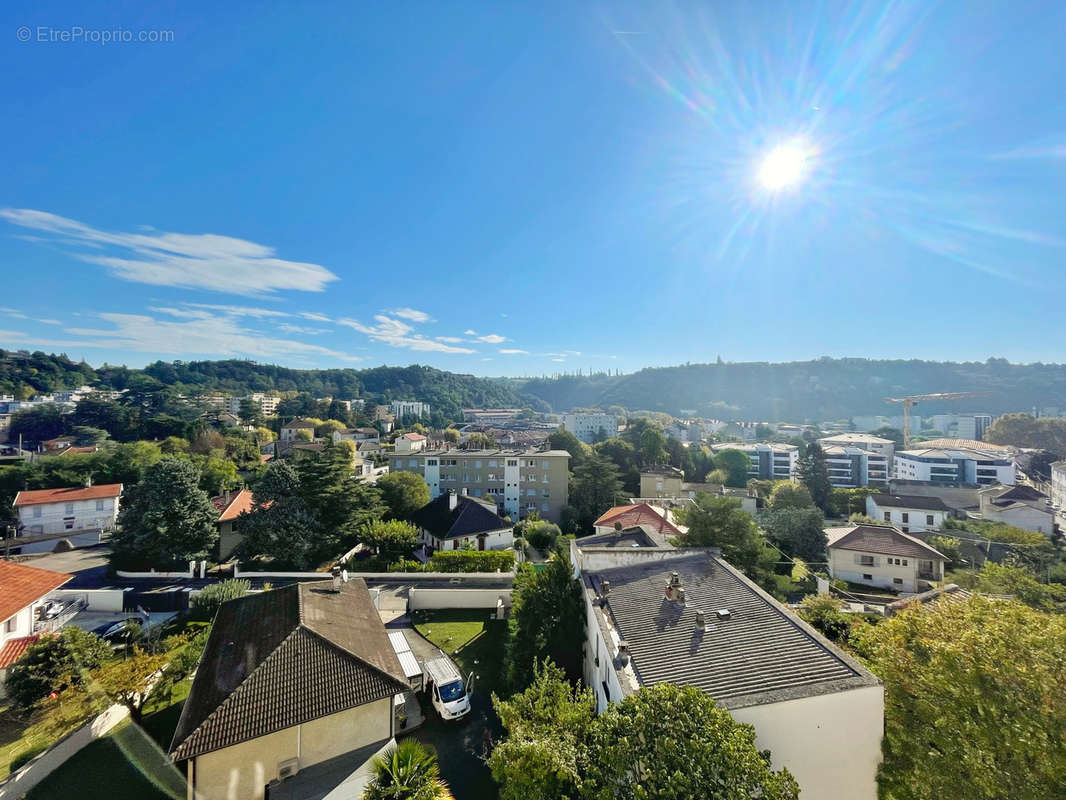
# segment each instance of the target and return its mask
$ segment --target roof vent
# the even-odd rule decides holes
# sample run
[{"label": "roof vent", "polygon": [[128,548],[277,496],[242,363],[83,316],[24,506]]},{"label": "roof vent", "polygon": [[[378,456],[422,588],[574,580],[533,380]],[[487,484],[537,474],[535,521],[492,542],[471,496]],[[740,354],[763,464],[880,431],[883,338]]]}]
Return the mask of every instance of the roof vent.
[{"label": "roof vent", "polygon": [[599,597],[602,605],[606,605],[610,589],[610,581],[605,579],[601,581],[599,591]]},{"label": "roof vent", "polygon": [[677,587],[674,592],[674,602],[680,605],[685,605],[686,601],[686,590],[682,587]]},{"label": "roof vent", "polygon": [[696,628],[701,631],[705,630],[706,626],[706,616],[703,610],[696,610]]},{"label": "roof vent", "polygon": [[620,662],[623,666],[628,665],[630,658],[630,651],[628,642],[624,640],[620,640],[618,644],[618,650],[617,655]]},{"label": "roof vent", "polygon": [[343,581],[341,568],[338,566],[334,566],[331,571],[334,591],[340,591]]},{"label": "roof vent", "polygon": [[669,600],[677,602],[684,602],[684,591],[682,587],[682,581],[678,571],[672,571],[665,588],[665,597]]},{"label": "roof vent", "polygon": [[727,607],[722,609],[718,609],[715,613],[718,620],[722,621],[727,620],[731,618],[731,612]]}]

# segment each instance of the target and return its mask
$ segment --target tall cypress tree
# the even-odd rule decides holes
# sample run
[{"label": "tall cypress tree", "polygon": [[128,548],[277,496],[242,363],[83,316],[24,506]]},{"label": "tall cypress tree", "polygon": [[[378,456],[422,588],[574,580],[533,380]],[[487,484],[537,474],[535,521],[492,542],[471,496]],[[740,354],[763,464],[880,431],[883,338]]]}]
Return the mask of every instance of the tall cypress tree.
[{"label": "tall cypress tree", "polygon": [[832,490],[823,450],[817,442],[813,442],[808,445],[805,455],[797,463],[797,476],[810,493],[812,500],[823,512],[828,512],[830,495]]}]

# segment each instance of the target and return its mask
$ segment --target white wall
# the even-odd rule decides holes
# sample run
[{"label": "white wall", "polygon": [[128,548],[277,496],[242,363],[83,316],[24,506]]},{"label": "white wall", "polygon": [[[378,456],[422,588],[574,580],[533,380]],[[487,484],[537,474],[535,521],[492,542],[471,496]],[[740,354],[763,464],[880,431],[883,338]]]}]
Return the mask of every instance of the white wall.
[{"label": "white wall", "polygon": [[868,686],[847,691],[737,709],[730,711],[735,720],[755,726],[757,748],[771,750],[773,768],[787,767],[800,784],[802,800],[877,800],[876,774],[880,763],[884,707],[883,686]]},{"label": "white wall", "polygon": [[[945,512],[934,510],[880,506],[875,503],[872,496],[866,498],[866,514],[879,522],[888,522],[907,533],[935,530],[940,530],[943,524]],[[932,524],[927,520],[928,516],[932,516]],[[907,515],[906,521],[903,514]]]},{"label": "white wall", "polygon": [[[118,498],[102,498],[98,500],[86,500],[38,504],[18,507],[20,523],[25,526],[24,535],[60,533],[70,530],[98,529],[109,529],[113,527],[118,513]],[[103,507],[97,508],[98,501]],[[67,511],[69,505],[72,510]]]},{"label": "white wall", "polygon": [[[919,559],[909,557],[905,558],[885,555],[829,548],[829,567],[831,577],[855,583],[907,592],[919,592],[918,583]],[[933,561],[933,578],[924,580],[941,580],[943,576],[943,562]],[[874,565],[863,565],[856,562],[863,555],[872,556]],[[901,564],[895,564],[894,560],[899,560]],[[871,576],[868,580],[865,575]]]},{"label": "white wall", "polygon": [[503,598],[504,606],[509,608],[512,602],[512,592],[510,588],[502,589],[453,588],[445,589],[427,589],[414,587],[409,590],[409,610],[434,609],[495,609],[499,598]]},{"label": "white wall", "polygon": [[52,593],[48,598],[59,600],[81,600],[87,604],[85,610],[89,611],[110,612],[122,612],[124,607],[123,601],[126,588],[116,589],[92,589],[70,590],[59,590]]},{"label": "white wall", "polygon": [[20,610],[10,617],[0,622],[0,648],[9,640],[29,636],[33,634],[33,619],[39,600]]}]

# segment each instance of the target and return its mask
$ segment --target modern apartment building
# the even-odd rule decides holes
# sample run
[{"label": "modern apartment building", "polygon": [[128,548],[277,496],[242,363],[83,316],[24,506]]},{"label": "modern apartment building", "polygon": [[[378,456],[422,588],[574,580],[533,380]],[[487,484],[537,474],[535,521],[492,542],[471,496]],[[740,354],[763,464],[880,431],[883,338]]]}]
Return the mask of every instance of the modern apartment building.
[{"label": "modern apartment building", "polygon": [[992,424],[993,416],[985,414],[936,414],[927,418],[933,429],[952,437],[963,439],[982,440],[987,429]]},{"label": "modern apartment building", "polygon": [[560,418],[563,428],[584,442],[589,443],[596,441],[602,431],[606,438],[615,436],[618,430],[617,419],[614,415],[602,414],[576,413],[578,414],[563,414]]},{"label": "modern apartment building", "polygon": [[898,479],[932,482],[965,484],[986,486],[996,484],[1015,485],[1015,463],[1009,458],[1002,455],[967,449],[925,448],[897,452],[894,457],[894,477]]},{"label": "modern apartment building", "polygon": [[420,418],[429,416],[431,412],[429,404],[415,401],[393,401],[390,406],[391,412],[397,420],[401,420],[407,417],[416,417]]},{"label": "modern apartment building", "polygon": [[877,484],[885,484],[892,475],[894,441],[864,433],[841,433],[818,440],[825,454],[831,483],[836,488],[854,488]]},{"label": "modern apartment building", "polygon": [[558,521],[562,510],[568,504],[569,454],[566,450],[514,450],[498,449],[472,450],[447,449],[405,453],[391,453],[389,457],[391,471],[403,470],[416,472],[424,477],[433,498],[450,491],[495,501],[501,512],[516,521],[535,511],[543,519]]},{"label": "modern apartment building", "polygon": [[718,444],[712,447],[714,454],[729,449],[738,450],[748,455],[750,463],[748,474],[750,478],[769,480],[786,480],[794,478],[798,453],[798,447],[794,445],[775,443],[731,443]]}]

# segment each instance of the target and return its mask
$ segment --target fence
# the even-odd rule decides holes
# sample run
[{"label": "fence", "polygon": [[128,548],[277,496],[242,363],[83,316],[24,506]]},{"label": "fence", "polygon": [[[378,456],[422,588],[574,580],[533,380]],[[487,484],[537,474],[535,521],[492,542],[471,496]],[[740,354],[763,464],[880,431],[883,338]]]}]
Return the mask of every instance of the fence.
[{"label": "fence", "polygon": [[410,610],[435,609],[496,609],[498,600],[502,598],[504,607],[509,608],[512,602],[512,589],[445,588],[439,589],[429,589],[413,587],[409,591],[409,601],[408,606]]}]

